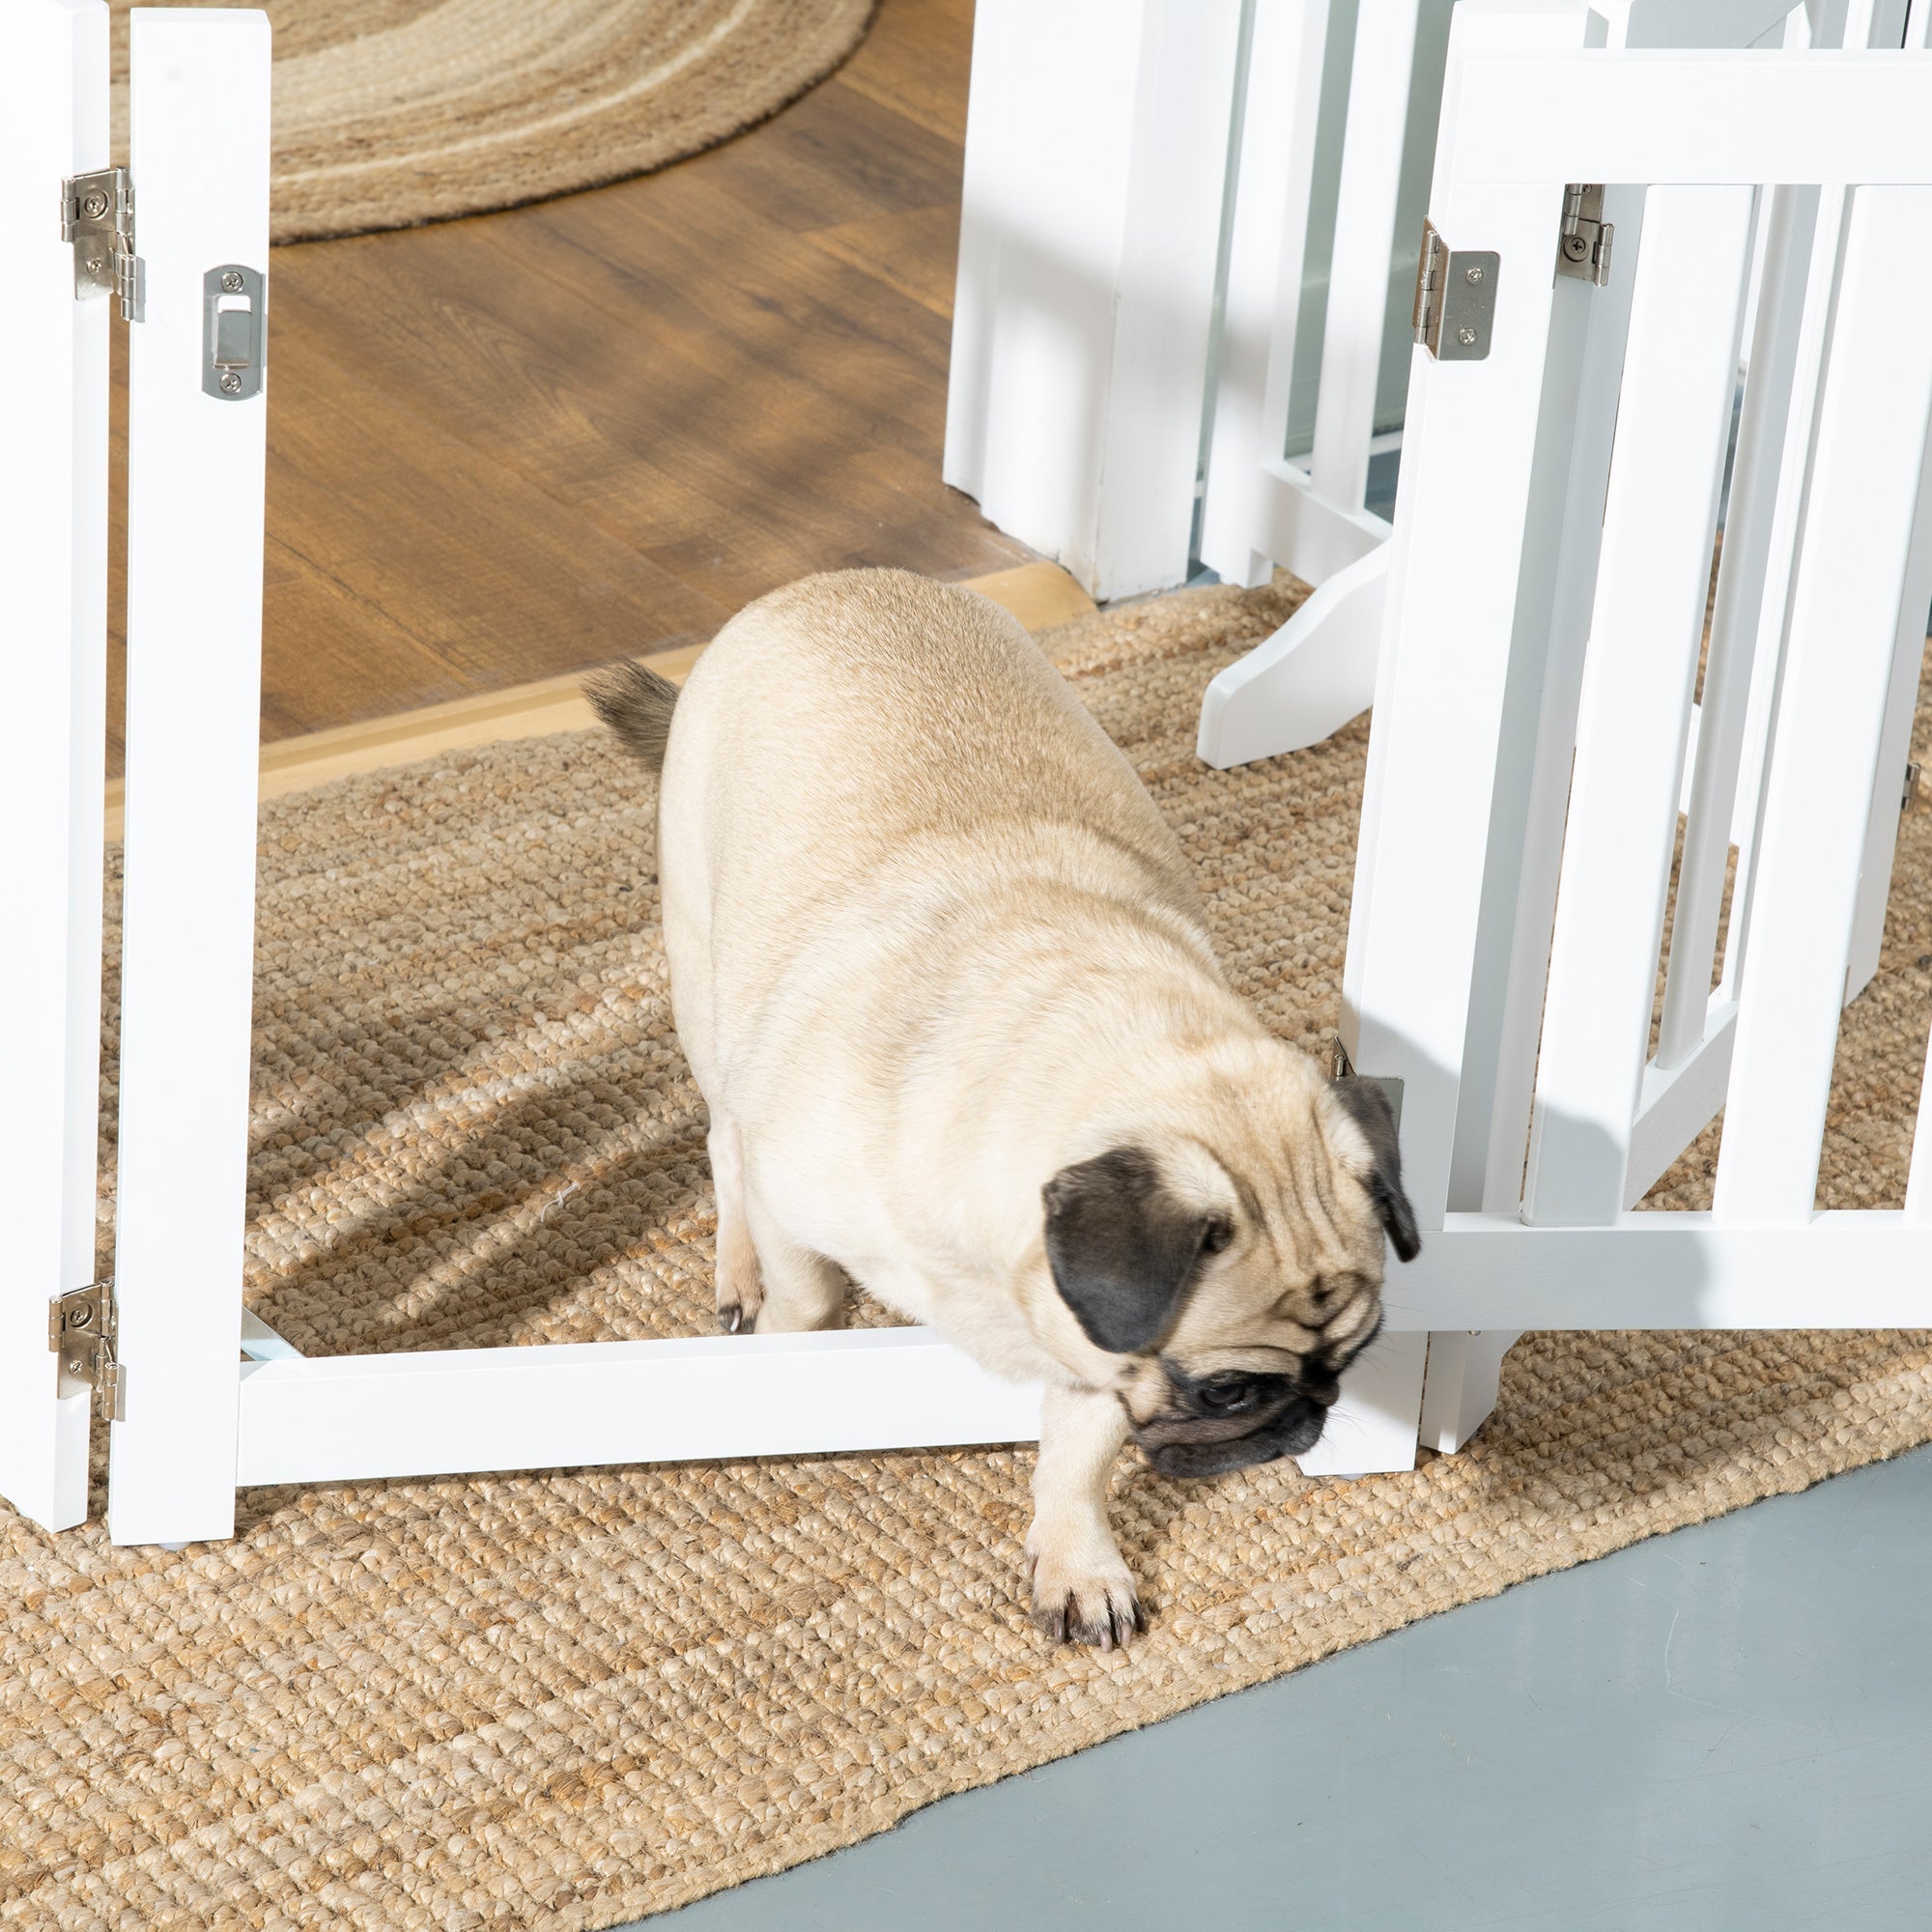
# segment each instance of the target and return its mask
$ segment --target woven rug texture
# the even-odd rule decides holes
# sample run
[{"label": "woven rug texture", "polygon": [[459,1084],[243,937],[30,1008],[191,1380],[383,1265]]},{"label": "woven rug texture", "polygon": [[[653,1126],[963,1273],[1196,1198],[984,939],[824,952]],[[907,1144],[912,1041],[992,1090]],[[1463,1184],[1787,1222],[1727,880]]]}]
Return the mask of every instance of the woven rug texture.
[{"label": "woven rug texture", "polygon": [[[838,67],[865,35],[873,0],[262,0],[274,32],[270,239],[279,242],[397,228],[528,203],[652,170],[714,145],[773,113]],[[112,154],[127,156],[128,0],[112,0]]]},{"label": "woven rug texture", "polygon": [[[82,1932],[611,1926],[853,1842],[942,1796],[1023,1770],[1528,1578],[1932,1439],[1932,1335],[1871,1333],[1531,1334],[1508,1357],[1498,1410],[1463,1454],[1358,1482],[1305,1479],[1287,1462],[1195,1484],[1158,1479],[1130,1449],[1116,1473],[1113,1515],[1152,1621],[1123,1654],[1049,1647],[1028,1620],[1018,1583],[1032,1454],[1024,1448],[573,1470],[243,1492],[235,1540],[178,1551],[109,1548],[102,1523],[50,1535],[0,1507],[0,1926]],[[671,1030],[654,881],[652,784],[597,734],[573,734],[457,753],[269,803],[262,811],[256,1059],[244,1271],[248,1303],[308,1353],[710,1333],[713,1207],[702,1148],[703,1112]],[[1205,682],[1286,615],[1294,588],[1191,592],[1080,620],[1045,643],[1139,770],[1194,858],[1228,967],[1280,1035],[1317,1050],[1336,1019],[1367,726],[1306,753],[1219,774],[1192,754]],[[1932,810],[1909,813],[1880,978],[1846,1016],[1820,1199],[1843,1207],[1899,1203],[1932,1004]],[[1680,1206],[1710,1187],[1710,1136],[1659,1187]]]}]

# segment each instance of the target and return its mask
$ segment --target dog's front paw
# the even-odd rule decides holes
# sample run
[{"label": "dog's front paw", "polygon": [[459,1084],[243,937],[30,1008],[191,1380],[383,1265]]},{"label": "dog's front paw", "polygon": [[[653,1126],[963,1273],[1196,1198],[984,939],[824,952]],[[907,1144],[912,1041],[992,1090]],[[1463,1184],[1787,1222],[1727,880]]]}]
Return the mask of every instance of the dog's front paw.
[{"label": "dog's front paw", "polygon": [[1053,1640],[1097,1646],[1103,1651],[1124,1646],[1145,1626],[1133,1579],[1110,1536],[1103,1530],[1098,1534],[1053,1534],[1036,1522],[1026,1548],[1027,1572],[1031,1579],[1033,1619],[1038,1628]]}]

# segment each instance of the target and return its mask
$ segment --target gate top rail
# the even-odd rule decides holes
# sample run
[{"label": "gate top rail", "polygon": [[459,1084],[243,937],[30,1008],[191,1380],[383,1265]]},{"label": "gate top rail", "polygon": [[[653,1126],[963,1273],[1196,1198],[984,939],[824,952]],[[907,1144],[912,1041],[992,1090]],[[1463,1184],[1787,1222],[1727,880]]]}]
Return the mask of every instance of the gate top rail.
[{"label": "gate top rail", "polygon": [[1507,185],[1548,180],[1683,185],[1847,183],[1880,186],[1932,185],[1932,121],[1922,112],[1932,49],[1573,50],[1518,54],[1471,46],[1445,100],[1444,128],[1455,130],[1438,158],[1437,185]]}]

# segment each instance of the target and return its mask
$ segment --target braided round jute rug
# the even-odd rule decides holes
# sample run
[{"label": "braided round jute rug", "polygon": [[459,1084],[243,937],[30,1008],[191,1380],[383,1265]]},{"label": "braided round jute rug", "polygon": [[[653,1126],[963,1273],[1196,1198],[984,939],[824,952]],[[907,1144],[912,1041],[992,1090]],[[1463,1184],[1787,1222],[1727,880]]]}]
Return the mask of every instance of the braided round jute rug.
[{"label": "braided round jute rug", "polygon": [[[716,144],[776,111],[836,68],[865,35],[873,0],[263,0],[274,34],[271,240],[280,242],[402,227],[526,203],[649,171]],[[127,155],[128,0],[113,0],[113,154]]]},{"label": "braided round jute rug", "polygon": [[[1122,1458],[1113,1515],[1152,1613],[1147,1635],[1123,1654],[1050,1648],[1030,1624],[1017,1588],[1031,1455],[1025,1448],[582,1470],[243,1492],[235,1540],[170,1552],[108,1547],[101,1524],[47,1535],[0,1508],[0,1925],[83,1929],[605,1927],[877,1833],[936,1797],[1011,1774],[1514,1583],[1932,1439],[1932,1335],[1530,1335],[1508,1359],[1499,1409],[1464,1454],[1358,1483],[1304,1479],[1287,1463],[1188,1486]],[[671,1030],[656,920],[649,784],[598,735],[575,734],[460,753],[273,802],[263,809],[255,1099],[245,1269],[249,1302],[307,1352],[707,1332],[712,1220],[698,1104]],[[1366,732],[1360,724],[1314,752],[1221,774],[1191,753],[1202,686],[1293,602],[1281,588],[1185,594],[1082,620],[1045,641],[1138,767],[1196,859],[1231,971],[1283,1035],[1316,1048],[1335,1018]],[[1909,814],[1882,975],[1847,1017],[1822,1191],[1836,1205],[1896,1203],[1932,1007],[1932,811]],[[1662,1184],[1687,1204],[1710,1179],[1707,1144]]]}]

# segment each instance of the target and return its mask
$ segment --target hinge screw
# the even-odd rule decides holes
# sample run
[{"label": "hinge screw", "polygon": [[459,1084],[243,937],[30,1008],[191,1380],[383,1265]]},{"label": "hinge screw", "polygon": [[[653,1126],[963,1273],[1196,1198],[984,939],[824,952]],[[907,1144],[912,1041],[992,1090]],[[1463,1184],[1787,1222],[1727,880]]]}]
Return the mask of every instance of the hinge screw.
[{"label": "hinge screw", "polygon": [[231,270],[224,272],[221,277],[221,286],[224,291],[230,293],[240,293],[243,286],[242,277],[239,271]]},{"label": "hinge screw", "polygon": [[82,205],[82,211],[85,217],[91,220],[99,220],[106,212],[108,204],[105,194],[96,189],[85,196]]},{"label": "hinge screw", "polygon": [[1474,328],[1465,326],[1458,329],[1458,341],[1464,346],[1471,346],[1477,341],[1477,332]]},{"label": "hinge screw", "polygon": [[1481,266],[1471,266],[1464,270],[1464,281],[1471,285],[1478,285],[1484,280],[1484,272]]},{"label": "hinge screw", "polygon": [[1580,234],[1571,234],[1563,236],[1561,244],[1563,252],[1568,259],[1574,262],[1581,262],[1589,252],[1588,240]]},{"label": "hinge screw", "polygon": [[220,386],[223,391],[230,394],[238,393],[242,386],[242,377],[235,372],[231,371],[223,374],[220,380]]}]

